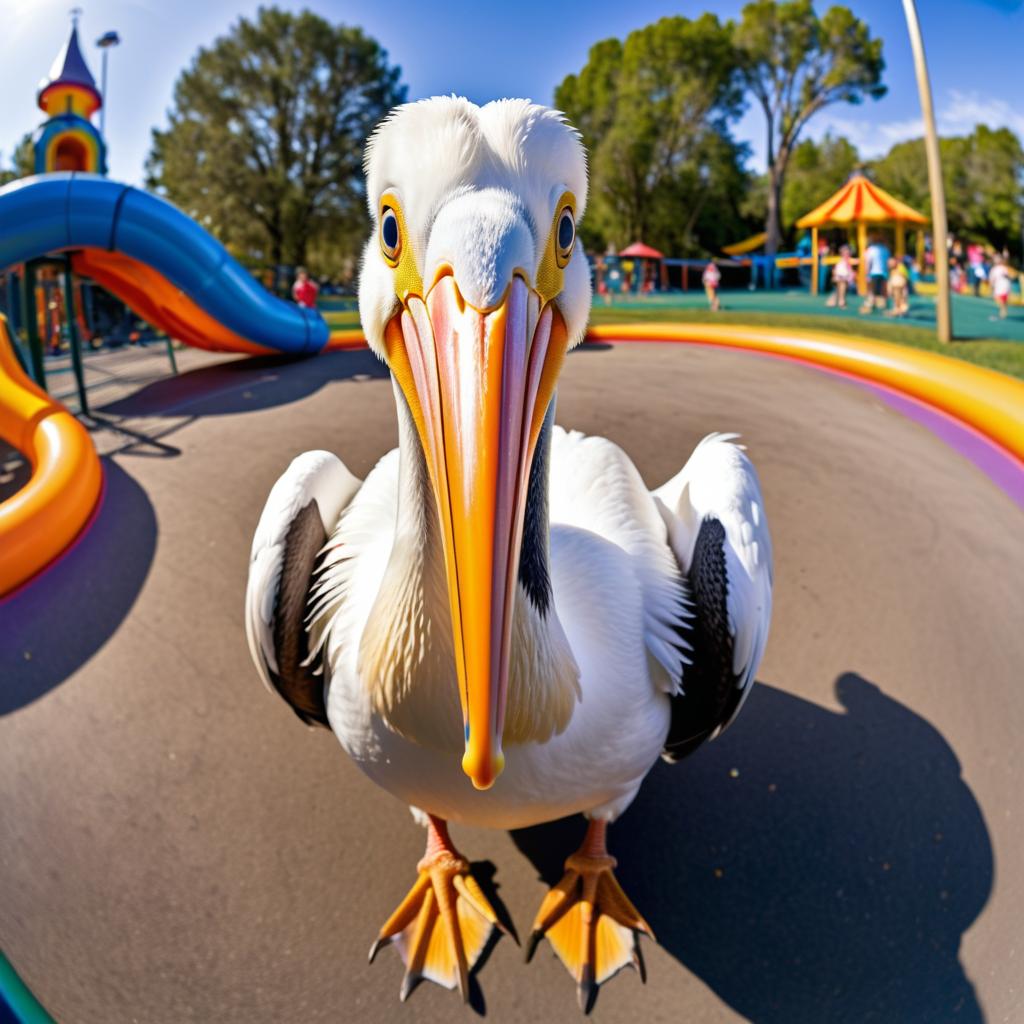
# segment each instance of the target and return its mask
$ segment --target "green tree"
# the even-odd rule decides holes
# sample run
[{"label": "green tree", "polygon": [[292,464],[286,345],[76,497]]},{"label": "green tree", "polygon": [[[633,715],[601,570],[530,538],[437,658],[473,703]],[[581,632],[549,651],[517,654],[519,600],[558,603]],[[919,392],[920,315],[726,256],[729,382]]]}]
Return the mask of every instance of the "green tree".
[{"label": "green tree", "polygon": [[[979,124],[969,136],[940,138],[940,151],[950,228],[956,234],[993,245],[998,249],[1006,247],[1016,249],[1020,242],[1024,209],[1024,149],[1019,138],[1008,128],[992,129]],[[930,203],[924,141],[919,139],[897,144],[882,158],[873,163],[872,173],[879,184],[918,209],[927,210]]]},{"label": "green tree", "polygon": [[638,238],[671,251],[693,251],[709,233],[728,236],[732,222],[739,222],[736,205],[744,183],[741,162],[745,151],[728,136],[727,122],[738,114],[741,97],[736,81],[735,57],[729,28],[709,13],[698,18],[668,17],[630,34],[624,42],[612,38],[595,44],[580,74],[569,75],[556,89],[555,102],[581,131],[590,154],[592,200],[584,226],[584,241],[593,248],[611,242],[620,246]]},{"label": "green tree", "polygon": [[827,135],[819,143],[809,139],[798,144],[793,150],[782,194],[781,217],[783,230],[787,229],[798,219],[826,200],[845,183],[860,165],[860,160],[856,147],[845,138]]},{"label": "green tree", "polygon": [[768,186],[765,228],[767,234],[766,253],[775,254],[780,240],[779,212],[787,170],[802,129],[818,111],[836,102],[861,103],[865,97],[880,98],[886,91],[880,80],[884,69],[881,39],[872,39],[867,25],[842,6],[832,7],[819,18],[810,0],[757,0],[744,6],[740,23],[734,28],[741,78],[764,111],[767,127]]},{"label": "green tree", "polygon": [[14,148],[12,155],[12,167],[4,168],[2,154],[0,154],[0,186],[14,180],[34,174],[34,149],[31,133],[26,133]]},{"label": "green tree", "polygon": [[329,236],[356,246],[365,228],[361,159],[365,137],[392,106],[406,99],[398,68],[390,66],[380,45],[357,28],[331,24],[308,10],[297,14],[266,6],[251,20],[240,18],[230,32],[199,52],[177,81],[167,130],[155,130],[147,167],[148,184],[184,208],[235,250],[274,263],[306,263],[311,244]]}]

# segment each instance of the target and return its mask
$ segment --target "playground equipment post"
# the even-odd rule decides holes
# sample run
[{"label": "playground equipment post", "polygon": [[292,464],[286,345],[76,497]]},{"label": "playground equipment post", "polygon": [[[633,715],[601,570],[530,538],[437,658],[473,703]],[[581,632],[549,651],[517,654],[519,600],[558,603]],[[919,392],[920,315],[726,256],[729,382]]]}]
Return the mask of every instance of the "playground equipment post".
[{"label": "playground equipment post", "polygon": [[75,307],[73,281],[70,257],[65,257],[63,273],[65,316],[67,327],[73,370],[75,376],[81,414],[89,417],[90,413],[84,378],[80,345],[80,340],[75,317]]},{"label": "playground equipment post", "polygon": [[36,299],[35,263],[26,260],[22,277],[22,316],[32,371],[32,376],[39,387],[46,390],[46,379],[42,348],[39,333]]},{"label": "playground equipment post", "polygon": [[952,337],[951,309],[947,249],[947,220],[939,145],[935,121],[931,90],[919,21],[914,0],[903,0],[914,59],[925,131],[925,141],[932,212],[934,266],[938,291],[937,300],[937,332],[940,342],[949,343]]}]

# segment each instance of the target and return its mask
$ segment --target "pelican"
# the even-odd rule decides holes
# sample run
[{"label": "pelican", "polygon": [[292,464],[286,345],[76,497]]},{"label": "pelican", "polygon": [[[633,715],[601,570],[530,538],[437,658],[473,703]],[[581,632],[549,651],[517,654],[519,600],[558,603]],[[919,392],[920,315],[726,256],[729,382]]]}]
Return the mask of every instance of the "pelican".
[{"label": "pelican", "polygon": [[580,1007],[590,1009],[599,985],[628,965],[643,971],[638,935],[652,932],[616,881],[605,830],[631,802],[658,757],[676,761],[722,731],[747,698],[765,646],[771,610],[771,545],[756,471],[732,434],[702,440],[678,474],[652,493],[626,454],[612,442],[555,427],[555,387],[565,355],[584,335],[591,297],[588,267],[576,230],[588,199],[585,156],[579,136],[558,112],[518,99],[478,105],[449,96],[399,106],[368,142],[364,169],[373,230],[363,257],[358,303],[368,345],[390,368],[400,441],[360,483],[335,455],[319,450],[298,456],[271,490],[253,541],[246,604],[248,645],[263,680],[307,723],[328,726],[364,774],[408,805],[428,832],[416,882],[380,931],[369,956],[393,943],[405,962],[401,999],[424,978],[467,995],[469,974],[500,922],[449,835],[448,822],[511,830],[582,812],[589,821],[586,837],[535,916],[526,959],[544,936],[575,979]]}]

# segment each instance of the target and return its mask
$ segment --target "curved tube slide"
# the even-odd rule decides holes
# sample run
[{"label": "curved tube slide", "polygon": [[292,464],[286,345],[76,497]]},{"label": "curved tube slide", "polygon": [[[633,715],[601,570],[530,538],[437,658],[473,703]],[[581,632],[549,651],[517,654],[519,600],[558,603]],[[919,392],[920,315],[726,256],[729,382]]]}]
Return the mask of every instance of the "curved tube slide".
[{"label": "curved tube slide", "polygon": [[64,406],[49,397],[25,375],[14,354],[4,320],[0,316],[0,435],[28,458],[33,469],[29,482],[0,506],[0,595],[36,575],[71,543],[88,522],[98,502],[102,488],[101,464],[87,431]]},{"label": "curved tube slide", "polygon": [[74,269],[97,280],[155,325],[189,344],[213,350],[257,353],[314,354],[328,343],[329,329],[319,314],[272,296],[205,230],[171,204],[148,193],[98,176],[78,173],[53,173],[16,181],[0,190],[0,268],[54,252],[75,250]]}]

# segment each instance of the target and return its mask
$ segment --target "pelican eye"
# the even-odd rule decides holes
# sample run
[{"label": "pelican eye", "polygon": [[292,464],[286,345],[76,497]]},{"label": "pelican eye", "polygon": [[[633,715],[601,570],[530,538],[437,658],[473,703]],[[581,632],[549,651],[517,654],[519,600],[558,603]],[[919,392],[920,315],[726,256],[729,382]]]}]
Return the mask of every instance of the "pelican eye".
[{"label": "pelican eye", "polygon": [[392,263],[396,262],[400,254],[401,238],[398,218],[393,208],[386,206],[382,209],[380,224],[380,243],[383,254],[388,261]]},{"label": "pelican eye", "polygon": [[570,206],[566,206],[561,212],[557,223],[556,246],[559,265],[564,266],[571,254],[576,235],[574,214]]}]

